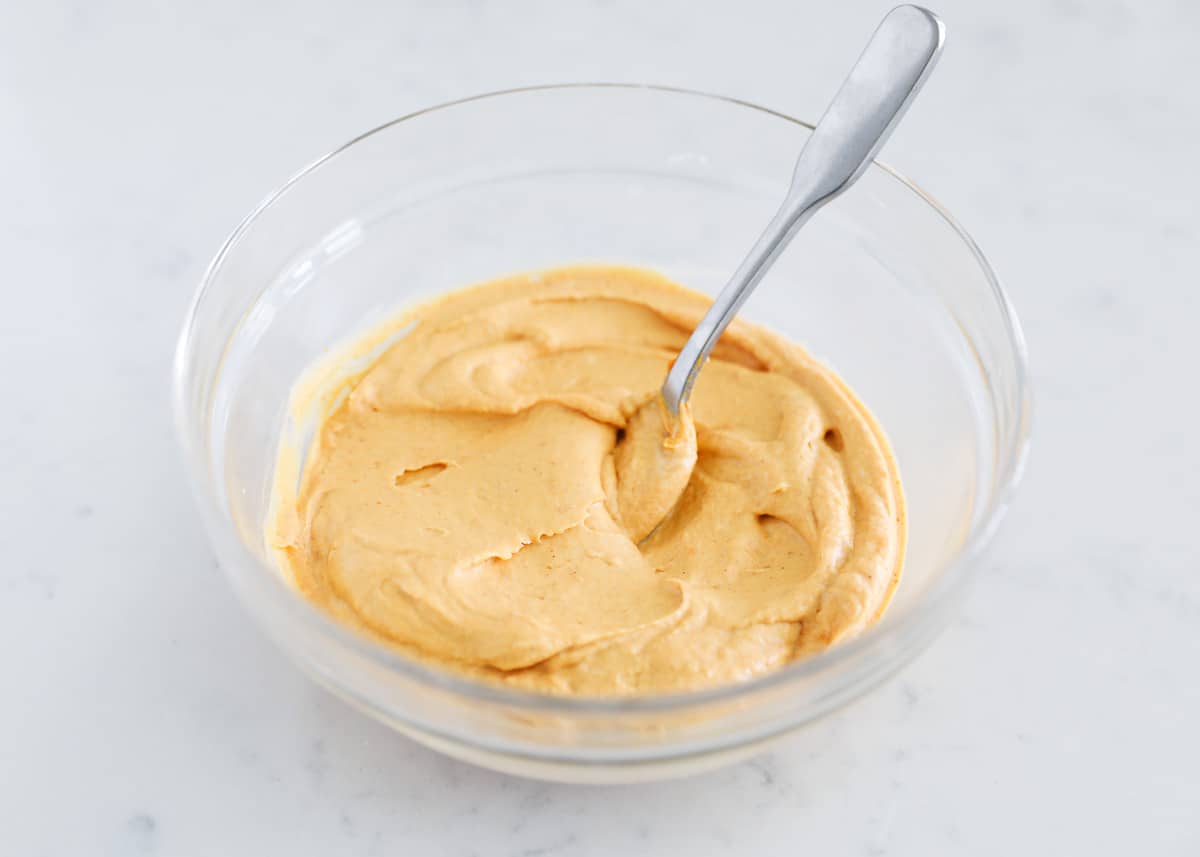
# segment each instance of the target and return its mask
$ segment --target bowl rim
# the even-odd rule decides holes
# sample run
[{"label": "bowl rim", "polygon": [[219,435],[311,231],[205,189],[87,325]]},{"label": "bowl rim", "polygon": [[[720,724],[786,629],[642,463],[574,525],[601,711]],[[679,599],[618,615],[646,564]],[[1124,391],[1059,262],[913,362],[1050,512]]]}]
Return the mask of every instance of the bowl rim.
[{"label": "bowl rim", "polygon": [[[221,509],[208,485],[211,476],[207,451],[192,444],[191,422],[208,417],[191,411],[186,394],[196,322],[206,294],[231,252],[262,214],[305,178],[362,141],[412,119],[482,101],[517,95],[576,90],[613,90],[695,98],[732,105],[770,116],[811,131],[815,126],[787,114],[744,99],[678,86],[617,82],[577,82],[515,87],[472,95],[413,111],[374,127],[310,162],[265,196],[230,233],[208,265],[191,300],[176,344],[173,369],[173,408],[176,433],[182,447],[190,485],[198,501],[209,539],[217,543],[219,564],[224,565],[228,550],[238,555],[235,562],[256,565],[282,607],[298,621],[317,625],[323,634],[379,666],[438,690],[542,713],[584,715],[661,713],[752,696],[816,675],[898,639],[965,582],[969,566],[980,555],[997,530],[1023,474],[1028,456],[1032,402],[1026,342],[1014,309],[995,272],[975,241],[941,203],[893,167],[874,159],[869,169],[880,169],[927,204],[964,243],[984,275],[1001,316],[1014,357],[1017,403],[1007,469],[995,473],[993,492],[986,509],[923,598],[904,609],[887,611],[884,617],[852,638],[818,653],[754,678],[713,687],[662,694],[573,697],[505,686],[456,674],[408,657],[342,625],[302,597],[276,572],[253,555],[238,535],[227,509]],[[225,360],[221,357],[215,373],[218,377]]]}]

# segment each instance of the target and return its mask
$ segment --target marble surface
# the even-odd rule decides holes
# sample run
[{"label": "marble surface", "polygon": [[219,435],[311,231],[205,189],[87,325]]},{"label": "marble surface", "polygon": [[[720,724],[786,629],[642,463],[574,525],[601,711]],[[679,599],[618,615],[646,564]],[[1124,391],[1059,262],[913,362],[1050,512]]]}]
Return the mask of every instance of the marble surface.
[{"label": "marble surface", "polygon": [[1028,333],[1037,388],[1034,450],[1023,489],[962,617],[916,664],[866,700],[753,761],[686,781],[627,787],[570,787],[513,779],[442,759],[357,714],[304,679],[247,621],[215,566],[183,479],[168,410],[171,345],[195,282],[228,229],[269,189],[315,155],[382,121],[439,100],[526,83],[599,79],[665,82],[733,94],[812,118],[887,4],[633,2],[320,4],[218,0],[193,4],[50,0],[12,5],[0,34],[0,234],[4,305],[0,318],[0,677],[0,852],[9,855],[395,854],[518,855],[805,853],[864,855],[1200,854],[1200,443],[1200,336],[1200,183],[1194,162],[1200,115],[1199,6],[1186,0],[1014,0],[1006,3],[942,2],[951,38],[941,67],[885,156],[944,201],[976,236],[1006,282]]}]

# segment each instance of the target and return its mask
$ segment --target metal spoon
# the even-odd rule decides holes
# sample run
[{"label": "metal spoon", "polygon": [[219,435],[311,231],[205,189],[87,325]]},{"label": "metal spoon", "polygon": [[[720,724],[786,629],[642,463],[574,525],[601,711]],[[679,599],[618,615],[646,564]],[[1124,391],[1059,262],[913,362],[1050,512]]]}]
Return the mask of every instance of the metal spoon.
[{"label": "metal spoon", "polygon": [[799,155],[789,191],[781,207],[686,342],[671,367],[661,391],[669,415],[675,419],[688,398],[698,374],[716,342],[749,295],[797,231],[820,207],[839,195],[856,181],[881,147],[925,81],[940,54],[945,30],[938,16],[918,6],[904,5],[892,9],[884,18]]}]

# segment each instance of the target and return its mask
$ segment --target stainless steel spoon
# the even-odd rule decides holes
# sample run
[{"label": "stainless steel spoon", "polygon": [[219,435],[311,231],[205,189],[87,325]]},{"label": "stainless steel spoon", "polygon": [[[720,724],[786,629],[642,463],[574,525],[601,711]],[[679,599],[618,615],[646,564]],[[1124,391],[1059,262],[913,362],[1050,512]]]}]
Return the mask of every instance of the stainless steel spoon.
[{"label": "stainless steel spoon", "polygon": [[713,347],[736,313],[797,231],[822,206],[842,193],[856,181],[881,147],[925,81],[940,54],[944,38],[944,27],[936,15],[918,6],[904,5],[892,9],[884,18],[799,155],[788,194],[778,212],[686,342],[671,367],[661,390],[670,417],[677,417]]}]

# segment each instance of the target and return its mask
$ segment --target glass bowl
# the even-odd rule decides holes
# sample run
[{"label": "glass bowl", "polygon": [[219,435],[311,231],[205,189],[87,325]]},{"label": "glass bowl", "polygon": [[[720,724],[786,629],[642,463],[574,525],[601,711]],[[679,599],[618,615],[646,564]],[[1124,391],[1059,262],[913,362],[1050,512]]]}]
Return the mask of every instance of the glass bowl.
[{"label": "glass bowl", "polygon": [[684,284],[714,295],[776,209],[811,126],[769,109],[702,93],[646,86],[574,85],[525,89],[479,96],[412,114],[375,129],[311,165],[269,197],[238,226],[209,266],[184,324],[174,366],[176,419],[192,483],[221,565],[250,613],[296,662],[332,691],[418,741],[467,761],[523,775],[575,781],[617,781],[679,774],[737,758],[838,708],[881,683],[922,650],[953,617],[1021,470],[1028,437],[1029,389],[1022,338],[1012,309],[979,249],[939,205],[897,173],[879,164],[803,229],[742,312],[799,342],[841,374],[879,419],[894,446],[908,500],[909,534],[904,574],[891,608],[876,626],[828,651],[754,680],[702,691],[631,698],[562,698],[480,683],[404,658],[330,620],[295,592],[267,550],[264,535],[277,450],[293,385],[324,353],[404,307],[454,288],[513,272],[591,261],[649,266]]}]

